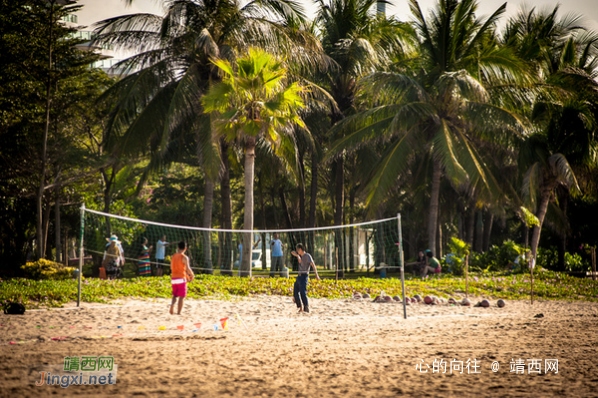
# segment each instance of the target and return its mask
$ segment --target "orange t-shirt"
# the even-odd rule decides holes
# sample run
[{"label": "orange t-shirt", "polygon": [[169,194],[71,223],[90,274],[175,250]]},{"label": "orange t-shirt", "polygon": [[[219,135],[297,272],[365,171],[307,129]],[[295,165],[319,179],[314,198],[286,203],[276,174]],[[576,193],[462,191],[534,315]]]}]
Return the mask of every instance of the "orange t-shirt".
[{"label": "orange t-shirt", "polygon": [[183,260],[186,256],[181,253],[176,253],[172,256],[171,263],[171,279],[185,279],[187,282],[186,266]]}]

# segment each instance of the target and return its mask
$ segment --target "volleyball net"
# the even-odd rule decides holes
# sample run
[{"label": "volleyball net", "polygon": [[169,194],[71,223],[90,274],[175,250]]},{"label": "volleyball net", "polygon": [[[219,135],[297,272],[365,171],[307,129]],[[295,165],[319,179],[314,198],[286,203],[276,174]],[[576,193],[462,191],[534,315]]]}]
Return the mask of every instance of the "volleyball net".
[{"label": "volleyball net", "polygon": [[[377,274],[399,272],[402,261],[402,248],[400,242],[400,216],[396,217],[348,225],[299,229],[261,230],[246,231],[204,228],[167,224],[115,215],[82,208],[81,216],[84,257],[93,260],[86,267],[86,274],[97,271],[105,259],[111,238],[117,240],[121,255],[119,262],[122,269],[121,277],[139,277],[143,268],[143,275],[155,275],[159,266],[165,275],[169,273],[171,256],[176,253],[178,243],[184,241],[187,246],[186,254],[195,273],[203,273],[236,276],[264,275],[283,276],[287,268],[290,275],[297,273],[299,263],[291,253],[302,242],[305,251],[311,255],[320,275],[343,277],[345,273],[362,272]],[[151,273],[146,272],[149,264]]]}]

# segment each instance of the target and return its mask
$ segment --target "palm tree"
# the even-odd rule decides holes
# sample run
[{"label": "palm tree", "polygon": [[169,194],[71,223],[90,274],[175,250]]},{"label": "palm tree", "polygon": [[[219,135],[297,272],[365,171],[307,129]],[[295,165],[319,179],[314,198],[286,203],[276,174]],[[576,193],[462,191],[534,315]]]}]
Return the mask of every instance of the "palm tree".
[{"label": "palm tree", "polygon": [[[327,55],[336,62],[337,67],[321,78],[338,107],[330,115],[331,125],[356,112],[355,103],[358,92],[357,82],[360,78],[378,70],[383,69],[392,63],[397,54],[410,52],[413,31],[409,25],[387,18],[383,15],[376,16],[376,0],[317,0],[318,9],[315,23],[320,28],[323,48]],[[334,201],[335,205],[334,224],[341,225],[344,221],[345,183],[344,156],[338,156],[332,168],[334,175]],[[344,259],[342,240],[338,235],[334,242],[339,251],[339,259]],[[318,170],[317,164],[312,164],[313,169]],[[340,269],[344,268],[343,264],[339,264]],[[314,163],[318,160],[315,156]]]},{"label": "palm tree", "polygon": [[[165,0],[167,10],[164,16],[142,14],[126,15],[98,22],[96,42],[139,53],[118,64],[115,69],[132,72],[107,93],[106,99],[117,95],[118,103],[109,122],[108,129],[112,134],[124,137],[124,145],[120,146],[118,155],[142,152],[149,151],[153,159],[146,173],[159,170],[177,159],[175,150],[180,145],[169,145],[176,140],[197,145],[197,156],[203,166],[206,176],[203,227],[210,228],[212,217],[212,193],[221,168],[220,150],[226,151],[226,144],[215,142],[210,121],[201,108],[201,97],[212,83],[220,79],[210,59],[220,57],[231,59],[250,45],[258,45],[275,52],[287,54],[289,60],[303,66],[317,63],[321,53],[319,43],[302,29],[305,19],[302,7],[292,0],[265,0],[250,2],[242,6],[237,0]],[[204,268],[212,270],[210,234],[204,236]],[[230,215],[230,189],[223,189],[222,205]],[[291,51],[291,46],[298,46],[302,51]],[[223,170],[222,175],[226,176],[229,170]],[[223,225],[229,229],[233,225]]]},{"label": "palm tree", "polygon": [[[514,48],[521,57],[534,65],[537,74],[541,79],[531,106],[527,107],[535,125],[536,133],[523,142],[520,152],[519,166],[524,176],[523,185],[523,195],[531,208],[535,208],[540,225],[534,227],[531,244],[532,254],[536,254],[542,226],[552,199],[559,204],[565,222],[553,223],[560,226],[561,244],[559,248],[559,263],[563,271],[567,232],[566,219],[566,204],[572,187],[578,190],[576,175],[582,176],[598,165],[595,153],[597,125],[596,93],[598,88],[595,78],[598,74],[598,34],[588,30],[580,24],[581,16],[569,14],[564,17],[558,17],[559,6],[548,12],[538,12],[534,9],[522,11],[508,23],[503,36],[504,43]],[[554,207],[554,213],[558,213],[558,209]]]},{"label": "palm tree", "polygon": [[525,140],[520,150],[519,161],[519,166],[525,173],[523,183],[523,196],[532,208],[537,208],[536,215],[540,224],[534,226],[530,246],[533,258],[535,258],[539,242],[541,230],[548,207],[549,202],[556,188],[561,185],[568,190],[572,187],[577,187],[577,182],[573,171],[566,158],[560,153],[552,152],[549,139],[542,131]]},{"label": "palm tree", "polygon": [[[533,228],[531,244],[532,255],[536,256],[541,231],[551,198],[562,203],[561,209],[565,212],[567,199],[572,188],[574,192],[581,192],[576,177],[576,169],[581,175],[596,168],[598,164],[595,149],[598,143],[596,137],[598,125],[595,103],[598,85],[592,78],[581,79],[580,71],[574,71],[572,76],[566,70],[553,75],[549,82],[559,81],[560,91],[561,100],[539,97],[534,106],[532,119],[536,124],[537,132],[525,140],[520,148],[519,167],[524,176],[523,181],[523,196],[530,208],[535,209],[539,224]],[[561,232],[563,239],[566,235],[566,226]],[[588,90],[593,92],[588,95]]]},{"label": "palm tree", "polygon": [[[304,127],[304,124],[297,112],[305,106],[300,95],[305,91],[298,83],[290,83],[287,78],[287,71],[274,56],[262,50],[254,48],[248,50],[247,54],[237,59],[234,64],[226,60],[215,60],[214,63],[224,75],[221,82],[212,86],[201,102],[205,112],[212,112],[215,133],[229,141],[238,141],[243,144],[245,151],[244,181],[245,185],[244,230],[253,231],[254,191],[253,193],[255,154],[256,142],[261,139],[267,141],[281,157],[282,151],[286,150],[285,146],[280,144],[285,136],[291,135],[294,126]],[[251,263],[253,239],[253,233],[245,233],[243,244],[243,261],[240,266],[242,276],[251,275]]]},{"label": "palm tree", "polygon": [[497,184],[477,149],[476,141],[487,139],[499,134],[519,132],[523,123],[516,114],[492,102],[492,87],[507,83],[511,84],[526,80],[525,66],[509,48],[497,46],[494,34],[495,24],[506,9],[502,5],[489,18],[481,19],[476,16],[477,4],[476,0],[439,0],[429,19],[424,16],[417,1],[411,0],[410,5],[419,38],[417,59],[411,60],[411,68],[401,68],[399,72],[376,73],[364,80],[362,85],[372,97],[371,108],[341,122],[334,128],[345,136],[335,142],[329,153],[330,158],[346,150],[356,148],[368,142],[387,143],[386,149],[377,163],[365,187],[368,205],[371,211],[382,201],[401,173],[405,173],[415,154],[421,154],[431,162],[430,201],[428,215],[428,247],[434,249],[436,245],[440,184],[443,171],[455,188],[464,184],[472,187],[479,184],[491,192],[498,192]]}]

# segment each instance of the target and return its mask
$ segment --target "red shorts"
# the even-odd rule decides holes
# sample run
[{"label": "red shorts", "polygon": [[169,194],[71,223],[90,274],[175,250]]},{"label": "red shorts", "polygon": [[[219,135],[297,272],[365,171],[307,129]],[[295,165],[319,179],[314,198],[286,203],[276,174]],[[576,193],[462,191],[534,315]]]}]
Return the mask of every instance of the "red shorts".
[{"label": "red shorts", "polygon": [[173,297],[186,297],[187,293],[187,284],[188,283],[184,282],[183,283],[173,284],[172,287]]}]

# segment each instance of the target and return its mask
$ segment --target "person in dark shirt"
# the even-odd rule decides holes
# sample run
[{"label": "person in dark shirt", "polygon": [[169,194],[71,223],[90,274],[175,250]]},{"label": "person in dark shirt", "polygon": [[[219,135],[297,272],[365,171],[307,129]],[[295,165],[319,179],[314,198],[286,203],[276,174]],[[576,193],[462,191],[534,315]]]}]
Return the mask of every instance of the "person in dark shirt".
[{"label": "person in dark shirt", "polygon": [[298,275],[295,282],[293,296],[294,294],[294,300],[297,306],[299,312],[310,312],[308,303],[307,292],[307,286],[309,278],[309,274],[310,268],[313,268],[317,280],[320,280],[317,270],[312,257],[310,254],[305,252],[303,245],[300,243],[296,245],[296,251],[291,252],[292,255],[298,258],[299,262]]}]

